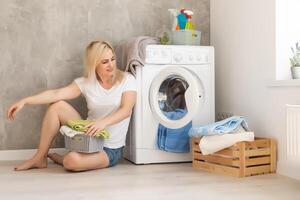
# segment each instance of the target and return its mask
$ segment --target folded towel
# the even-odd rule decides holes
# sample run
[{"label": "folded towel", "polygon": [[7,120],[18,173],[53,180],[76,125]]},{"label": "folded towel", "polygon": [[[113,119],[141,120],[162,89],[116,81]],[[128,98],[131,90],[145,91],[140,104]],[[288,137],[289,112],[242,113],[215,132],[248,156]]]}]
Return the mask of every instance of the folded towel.
[{"label": "folded towel", "polygon": [[[157,136],[157,144],[159,149],[162,150],[170,152],[179,153],[185,153],[190,151],[190,139],[188,135],[188,131],[192,126],[192,122],[189,122],[188,124],[181,128],[175,129],[168,128],[160,124],[159,124]],[[170,119],[175,120],[181,119],[185,115],[187,111],[183,109],[177,109],[171,112],[167,112],[163,113]]]},{"label": "folded towel", "polygon": [[60,133],[63,135],[65,135],[72,138],[76,135],[79,134],[84,134],[84,132],[82,132],[74,130],[67,126],[61,126],[60,129]]},{"label": "folded towel", "polygon": [[[85,126],[95,121],[91,120],[83,120],[79,119],[77,120],[68,120],[67,122],[67,126],[76,131],[82,134],[86,132],[89,129],[85,127]],[[110,133],[105,129],[98,131],[95,135],[95,137],[101,137],[105,139],[108,139],[110,137]]]},{"label": "folded towel", "polygon": [[135,68],[138,66],[144,66],[145,54],[146,54],[145,50],[147,45],[152,44],[159,44],[159,39],[154,37],[145,36],[141,36],[139,37],[131,38],[123,42],[115,48],[116,55],[117,59],[117,64],[118,68],[124,71],[130,71],[133,75],[137,74],[135,72]]},{"label": "folded towel", "polygon": [[231,146],[238,142],[245,141],[254,141],[254,133],[252,132],[236,132],[238,133],[225,134],[219,135],[203,136],[201,139],[199,143],[199,147],[201,151],[202,154],[205,155],[212,154],[216,152]]},{"label": "folded towel", "polygon": [[241,125],[246,131],[250,131],[248,127],[248,125],[244,117],[238,116],[232,116],[234,117],[230,117],[221,121],[216,122],[211,124],[205,125],[197,125],[192,127],[189,132],[189,136],[194,137],[202,136],[207,135],[213,135],[227,133],[233,133],[234,130]]},{"label": "folded towel", "polygon": [[77,120],[68,120],[67,122],[67,126],[68,126],[74,130],[84,132],[88,131],[86,130],[88,129],[84,127],[93,122],[92,120],[83,120],[79,119]]}]

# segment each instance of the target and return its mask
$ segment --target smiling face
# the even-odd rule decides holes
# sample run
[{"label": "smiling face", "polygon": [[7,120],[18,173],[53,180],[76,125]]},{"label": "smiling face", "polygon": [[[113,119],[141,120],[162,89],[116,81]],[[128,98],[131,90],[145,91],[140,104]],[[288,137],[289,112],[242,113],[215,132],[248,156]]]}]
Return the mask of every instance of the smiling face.
[{"label": "smiling face", "polygon": [[124,77],[124,72],[123,72],[117,68],[115,53],[112,46],[107,42],[105,41],[93,41],[86,47],[85,56],[85,77],[90,80],[98,79],[100,82],[105,83],[112,85],[122,81]]},{"label": "smiling face", "polygon": [[111,49],[108,49],[104,51],[101,57],[98,62],[98,63],[96,67],[96,72],[98,76],[99,76],[102,81],[105,80],[109,80],[115,75],[116,71],[116,63],[115,56],[112,51]]}]

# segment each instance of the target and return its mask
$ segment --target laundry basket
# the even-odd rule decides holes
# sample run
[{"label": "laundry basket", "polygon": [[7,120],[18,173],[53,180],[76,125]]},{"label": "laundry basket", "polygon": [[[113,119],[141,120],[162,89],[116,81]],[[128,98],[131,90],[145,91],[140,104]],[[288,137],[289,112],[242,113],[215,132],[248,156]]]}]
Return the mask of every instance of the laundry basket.
[{"label": "laundry basket", "polygon": [[60,131],[64,136],[65,144],[65,148],[70,151],[80,152],[87,153],[91,153],[98,152],[103,150],[104,140],[103,138],[89,136],[81,133],[77,134],[72,137],[66,136],[68,135],[63,134],[62,128],[61,127]]}]

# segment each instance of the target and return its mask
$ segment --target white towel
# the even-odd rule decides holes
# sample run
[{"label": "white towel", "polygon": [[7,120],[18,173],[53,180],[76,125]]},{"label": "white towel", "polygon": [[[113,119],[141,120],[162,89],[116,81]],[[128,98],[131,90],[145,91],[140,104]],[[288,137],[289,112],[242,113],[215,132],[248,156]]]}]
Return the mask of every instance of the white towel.
[{"label": "white towel", "polygon": [[203,155],[213,154],[214,153],[221,150],[231,146],[238,142],[245,141],[254,141],[254,132],[238,132],[234,133],[218,135],[204,136],[203,136],[200,141],[199,143],[199,147]]},{"label": "white towel", "polygon": [[115,48],[116,55],[117,59],[117,64],[118,68],[124,71],[128,71],[132,73],[135,77],[135,70],[136,66],[144,66],[145,54],[145,50],[147,45],[152,44],[159,44],[159,39],[154,37],[145,36],[141,36],[139,37],[131,38],[123,42]]},{"label": "white towel", "polygon": [[60,131],[61,134],[64,135],[65,135],[72,138],[76,135],[79,134],[84,134],[84,132],[82,132],[74,130],[67,126],[61,126]]}]

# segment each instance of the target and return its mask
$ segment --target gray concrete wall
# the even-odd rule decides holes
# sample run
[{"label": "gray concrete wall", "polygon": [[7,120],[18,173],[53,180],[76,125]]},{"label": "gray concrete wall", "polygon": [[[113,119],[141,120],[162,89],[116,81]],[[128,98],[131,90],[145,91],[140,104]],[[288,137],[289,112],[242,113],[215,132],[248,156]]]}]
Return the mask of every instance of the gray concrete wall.
[{"label": "gray concrete wall", "polygon": [[[192,0],[188,1],[172,0],[90,0],[86,1],[78,0],[0,0],[0,83],[1,87],[0,94],[0,150],[25,149],[37,148],[40,135],[41,122],[48,105],[26,106],[17,116],[15,122],[9,122],[6,118],[6,113],[8,106],[23,97],[35,94],[44,90],[61,87],[67,85],[75,78],[81,76],[83,69],[83,54],[85,46],[92,40],[102,38],[110,41],[115,45],[125,39],[136,36],[145,35],[154,36],[168,20],[168,8],[183,8],[191,9],[195,12],[194,21],[196,27],[202,31],[202,45],[209,45],[209,0]],[[82,115],[86,115],[85,101],[81,98],[70,102]],[[54,142],[53,147],[63,147],[63,139],[59,136]]]}]

